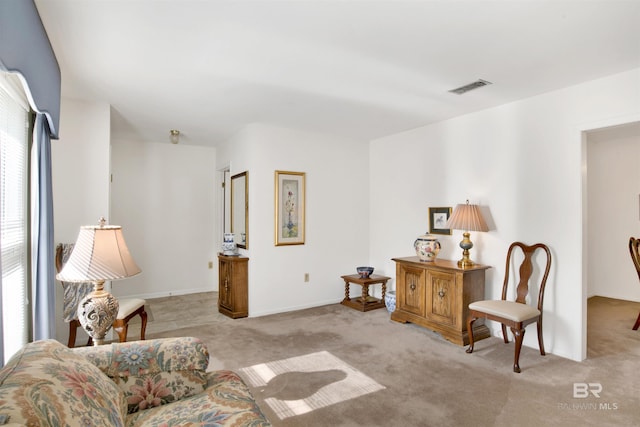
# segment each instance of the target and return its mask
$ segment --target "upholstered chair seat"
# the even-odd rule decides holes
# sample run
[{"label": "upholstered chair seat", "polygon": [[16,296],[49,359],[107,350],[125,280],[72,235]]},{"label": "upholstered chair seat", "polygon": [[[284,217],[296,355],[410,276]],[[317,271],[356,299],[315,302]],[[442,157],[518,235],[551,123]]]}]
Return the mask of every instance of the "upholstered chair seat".
[{"label": "upholstered chair seat", "polygon": [[501,316],[514,322],[521,322],[540,315],[540,311],[537,309],[529,305],[512,301],[498,300],[487,300],[485,301],[479,301],[469,304],[469,309],[479,311],[496,316]]}]

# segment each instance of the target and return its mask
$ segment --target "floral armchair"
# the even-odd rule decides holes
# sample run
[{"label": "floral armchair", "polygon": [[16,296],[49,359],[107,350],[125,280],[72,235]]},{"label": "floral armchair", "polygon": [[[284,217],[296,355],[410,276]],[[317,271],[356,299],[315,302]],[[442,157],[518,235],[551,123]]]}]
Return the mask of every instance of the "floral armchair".
[{"label": "floral armchair", "polygon": [[206,372],[210,355],[205,345],[197,338],[183,337],[121,343],[95,347],[68,348],[53,340],[38,341],[27,345],[13,357],[0,372],[0,424],[19,425],[169,426],[186,425],[229,425],[270,426],[269,422],[261,412],[244,382],[236,373],[229,371]]}]

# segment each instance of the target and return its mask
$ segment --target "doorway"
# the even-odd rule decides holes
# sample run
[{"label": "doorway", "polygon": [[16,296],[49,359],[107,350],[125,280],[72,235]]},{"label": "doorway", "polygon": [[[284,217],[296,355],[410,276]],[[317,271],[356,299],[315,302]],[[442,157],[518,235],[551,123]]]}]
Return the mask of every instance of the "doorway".
[{"label": "doorway", "polygon": [[[640,302],[640,284],[628,252],[628,241],[630,236],[640,237],[640,122],[633,122],[586,131],[584,136],[586,152],[586,201],[583,214],[586,219],[585,236],[586,249],[583,260],[586,281],[585,298],[597,296],[619,300]],[[634,324],[635,318],[629,320],[629,329]]]}]

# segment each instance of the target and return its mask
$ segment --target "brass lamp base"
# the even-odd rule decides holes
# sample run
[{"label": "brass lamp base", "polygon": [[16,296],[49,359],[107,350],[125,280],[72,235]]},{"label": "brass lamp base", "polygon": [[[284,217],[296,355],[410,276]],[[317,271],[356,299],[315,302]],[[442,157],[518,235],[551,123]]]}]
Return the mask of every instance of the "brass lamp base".
[{"label": "brass lamp base", "polygon": [[108,292],[104,290],[104,281],[96,281],[94,284],[94,290],[83,299],[79,303],[77,312],[79,321],[85,330],[92,339],[95,346],[104,344],[104,340],[107,332],[111,327],[117,316],[119,305],[118,300]]},{"label": "brass lamp base", "polygon": [[463,233],[463,239],[459,244],[463,251],[463,255],[461,260],[457,263],[460,268],[468,268],[474,266],[474,262],[470,259],[469,254],[469,250],[474,246],[470,239],[470,234],[468,231]]}]

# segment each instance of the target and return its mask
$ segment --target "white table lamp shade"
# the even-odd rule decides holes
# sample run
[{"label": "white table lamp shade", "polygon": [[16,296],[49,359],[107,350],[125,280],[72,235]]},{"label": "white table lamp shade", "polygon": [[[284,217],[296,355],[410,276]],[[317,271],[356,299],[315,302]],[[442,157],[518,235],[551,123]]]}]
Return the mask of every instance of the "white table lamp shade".
[{"label": "white table lamp shade", "polygon": [[117,280],[137,275],[142,271],[135,262],[130,253],[123,236],[121,226],[82,226],[80,231],[71,256],[57,276],[58,280],[68,282],[84,282],[104,280]]}]

